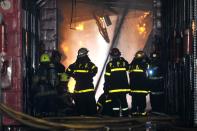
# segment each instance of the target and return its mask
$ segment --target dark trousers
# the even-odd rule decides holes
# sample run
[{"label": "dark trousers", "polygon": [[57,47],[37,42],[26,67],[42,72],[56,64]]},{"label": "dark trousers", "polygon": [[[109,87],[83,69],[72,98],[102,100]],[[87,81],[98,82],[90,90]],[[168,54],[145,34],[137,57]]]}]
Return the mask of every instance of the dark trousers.
[{"label": "dark trousers", "polygon": [[51,114],[51,115],[55,115],[57,112],[57,104],[56,99],[57,101],[57,95],[55,94],[53,95],[48,95],[36,97],[34,102],[35,104],[36,114],[42,114],[40,115],[44,114],[48,116]]},{"label": "dark trousers", "polygon": [[112,93],[114,94],[110,94],[110,96],[112,100],[112,104],[113,116],[128,116],[128,106],[127,102],[126,95],[125,93]]},{"label": "dark trousers", "polygon": [[96,102],[94,92],[89,93],[89,92],[87,93],[76,93],[74,97],[76,108],[78,116],[79,115],[89,115],[87,116],[95,115],[97,113],[96,106]]},{"label": "dark trousers", "polygon": [[162,92],[164,93],[163,90],[164,92],[163,85],[163,80],[161,79],[157,79],[159,80],[151,80],[150,83],[151,91],[152,93],[150,95],[150,100],[153,113],[154,112],[164,112],[164,94],[162,94]]},{"label": "dark trousers", "polygon": [[146,105],[146,95],[148,94],[142,93],[132,93],[132,110],[131,108],[132,113],[136,112],[143,113],[145,109]]},{"label": "dark trousers", "polygon": [[51,115],[51,116],[56,114],[57,112],[57,92],[54,87],[47,83],[45,82],[47,81],[40,81],[33,87],[32,91],[33,97],[32,95],[33,99],[33,102],[35,110],[36,116],[37,114],[41,116],[42,116],[43,113],[45,116],[49,115],[47,116]]},{"label": "dark trousers", "polygon": [[113,102],[107,102],[109,103],[104,103],[102,108],[101,111],[102,109],[101,114],[104,115],[109,116],[113,116],[112,103]]},{"label": "dark trousers", "polygon": [[75,115],[75,106],[73,102],[73,98],[70,93],[65,93],[61,95],[58,95],[56,104],[58,105],[58,115],[60,116],[64,115],[69,116],[67,115],[71,116],[69,115]]}]

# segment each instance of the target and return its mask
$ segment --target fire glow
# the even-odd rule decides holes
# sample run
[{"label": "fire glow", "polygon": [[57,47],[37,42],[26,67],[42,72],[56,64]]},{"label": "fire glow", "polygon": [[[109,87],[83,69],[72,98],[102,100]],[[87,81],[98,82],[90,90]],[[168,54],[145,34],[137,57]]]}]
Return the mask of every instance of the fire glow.
[{"label": "fire glow", "polygon": [[[89,56],[92,61],[98,68],[98,72],[94,79],[94,85],[97,85],[98,79],[102,74],[102,77],[98,85],[98,89],[96,93],[96,100],[103,92],[103,87],[104,81],[103,74],[100,73],[104,67],[104,63],[108,55],[111,43],[106,43],[105,41],[99,32],[97,25],[94,19],[84,20],[76,24],[75,30],[69,29],[69,23],[61,23],[60,30],[60,37],[61,37],[59,49],[64,55],[62,61],[66,68],[76,60],[77,52],[79,48],[84,47],[89,50]],[[120,50],[123,57],[130,63],[132,60],[136,51],[143,49],[149,34],[151,30],[151,21],[146,22],[149,15],[147,12],[139,11],[131,11],[127,17],[121,30],[119,41],[117,46]],[[116,27],[117,16],[110,16],[111,22],[112,20],[112,25],[107,28],[110,40],[111,42],[114,35],[114,31]],[[73,92],[76,81],[72,78],[71,78],[68,85],[70,92]],[[143,23],[140,26],[139,23]]]},{"label": "fire glow", "polygon": [[147,33],[147,26],[146,21],[147,23],[147,19],[150,15],[150,12],[144,12],[144,14],[143,15],[139,17],[139,24],[137,24],[137,27],[138,33],[144,37],[146,37]]},{"label": "fire glow", "polygon": [[145,23],[141,25],[139,23],[137,26],[139,34],[144,36],[147,32],[146,31],[146,24]]},{"label": "fire glow", "polygon": [[82,23],[80,23],[74,28],[79,31],[83,31],[84,29],[84,24]]}]

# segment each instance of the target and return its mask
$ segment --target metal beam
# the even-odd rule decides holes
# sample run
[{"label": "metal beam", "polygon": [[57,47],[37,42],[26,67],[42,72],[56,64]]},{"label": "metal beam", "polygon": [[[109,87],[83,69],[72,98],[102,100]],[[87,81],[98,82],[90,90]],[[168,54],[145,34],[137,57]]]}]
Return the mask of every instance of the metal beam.
[{"label": "metal beam", "polygon": [[[118,22],[117,20],[116,24],[117,22],[114,35],[112,41],[111,46],[109,50],[110,53],[110,51],[111,49],[115,47],[117,47],[118,43],[116,42],[118,42],[118,38],[119,38],[122,26],[124,22],[126,16],[128,12],[128,6],[126,6],[123,12],[120,16],[119,18],[118,16]],[[96,84],[95,90],[97,91],[99,84],[103,74],[108,61],[110,57],[109,53],[108,54],[108,55],[106,59],[100,75],[98,80]]]},{"label": "metal beam", "polygon": [[49,0],[36,0],[36,5],[40,8],[44,6],[48,1]]},{"label": "metal beam", "polygon": [[146,1],[148,0],[120,0],[114,1],[98,0],[77,0],[77,2],[82,3],[97,5],[98,7],[98,5],[108,7],[112,9],[115,8],[119,8],[124,9],[125,5],[129,6],[128,7],[128,9],[133,9],[146,11],[148,10],[152,10],[153,5],[152,0]]}]

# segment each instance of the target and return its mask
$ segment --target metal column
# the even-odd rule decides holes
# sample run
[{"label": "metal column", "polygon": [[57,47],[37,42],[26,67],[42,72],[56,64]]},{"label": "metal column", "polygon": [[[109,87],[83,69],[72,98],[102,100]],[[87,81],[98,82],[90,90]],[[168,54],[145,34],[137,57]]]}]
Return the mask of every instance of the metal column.
[{"label": "metal column", "polygon": [[193,32],[194,37],[193,40],[193,46],[194,62],[194,95],[193,93],[194,97],[193,95],[194,101],[194,125],[197,125],[197,33],[196,31],[197,27],[196,29],[197,21],[197,0],[194,0],[194,9],[193,7],[194,14],[193,29],[194,29]]}]

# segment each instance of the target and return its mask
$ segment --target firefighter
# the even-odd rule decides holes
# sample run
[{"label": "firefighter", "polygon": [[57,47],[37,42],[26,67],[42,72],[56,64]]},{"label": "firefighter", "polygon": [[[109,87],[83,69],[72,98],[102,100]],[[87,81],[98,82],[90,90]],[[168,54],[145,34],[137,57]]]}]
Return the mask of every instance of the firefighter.
[{"label": "firefighter", "polygon": [[90,52],[85,48],[80,48],[78,51],[78,53],[76,61],[67,68],[66,73],[67,73],[69,77],[73,77],[76,81],[75,87],[74,90],[74,96],[75,104],[78,116],[79,115],[95,115],[96,113],[96,107],[95,92],[93,82],[93,78],[96,74],[98,69],[94,63],[92,63],[88,56],[88,52]]},{"label": "firefighter", "polygon": [[135,56],[133,60],[130,65],[130,73],[129,73],[131,89],[132,101],[132,107],[131,111],[133,115],[137,114],[138,115],[146,115],[145,109],[146,105],[146,96],[149,92],[148,88],[149,89],[147,81],[147,72],[146,72],[149,67],[148,60],[149,62],[148,58],[143,51],[138,51],[135,55]]},{"label": "firefighter", "polygon": [[121,58],[121,53],[118,48],[112,48],[110,52],[110,55],[112,59],[107,63],[105,75],[104,92],[106,94],[112,99],[112,104],[113,116],[127,116],[128,114],[128,106],[126,96],[126,94],[130,92],[127,74],[128,68],[129,70],[129,65],[127,61],[122,57]]},{"label": "firefighter", "polygon": [[104,92],[99,98],[97,102],[97,110],[98,114],[103,115],[112,116],[113,115],[112,104],[112,99],[109,98],[108,95],[107,96]]},{"label": "firefighter", "polygon": [[36,74],[33,79],[33,92],[32,90],[33,94],[33,101],[35,108],[36,112],[36,116],[48,116],[52,114],[56,111],[56,105],[54,101],[57,93],[56,94],[56,90],[53,87],[50,80],[50,72],[49,74],[51,60],[49,54],[45,53],[43,53],[40,58],[40,64],[37,71],[36,70]]},{"label": "firefighter", "polygon": [[57,51],[56,50],[52,51],[51,61],[53,62],[50,64],[53,64],[57,73],[57,77],[59,81],[57,88],[58,94],[63,94],[66,89],[67,91],[68,78],[67,74],[65,72],[65,68],[63,64],[61,62],[61,54]]},{"label": "firefighter", "polygon": [[[57,84],[58,83],[55,88],[56,88],[58,94],[57,99],[57,103],[56,101],[58,108],[58,115],[72,115],[74,112],[74,105],[73,100],[71,95],[68,91],[68,83],[69,79],[67,74],[66,74],[64,65],[61,62],[61,55],[58,51],[54,50],[53,52],[52,50],[51,62],[50,67],[54,67],[55,73],[53,73],[53,76],[59,79],[58,80]],[[54,79],[51,80],[54,81]]]},{"label": "firefighter", "polygon": [[150,54],[150,68],[148,70],[148,74],[150,90],[151,91],[150,98],[151,103],[152,111],[157,112],[163,112],[164,106],[164,104],[160,104],[160,103],[164,103],[164,97],[163,80],[162,69],[160,61],[159,54],[156,52],[154,52]]}]

